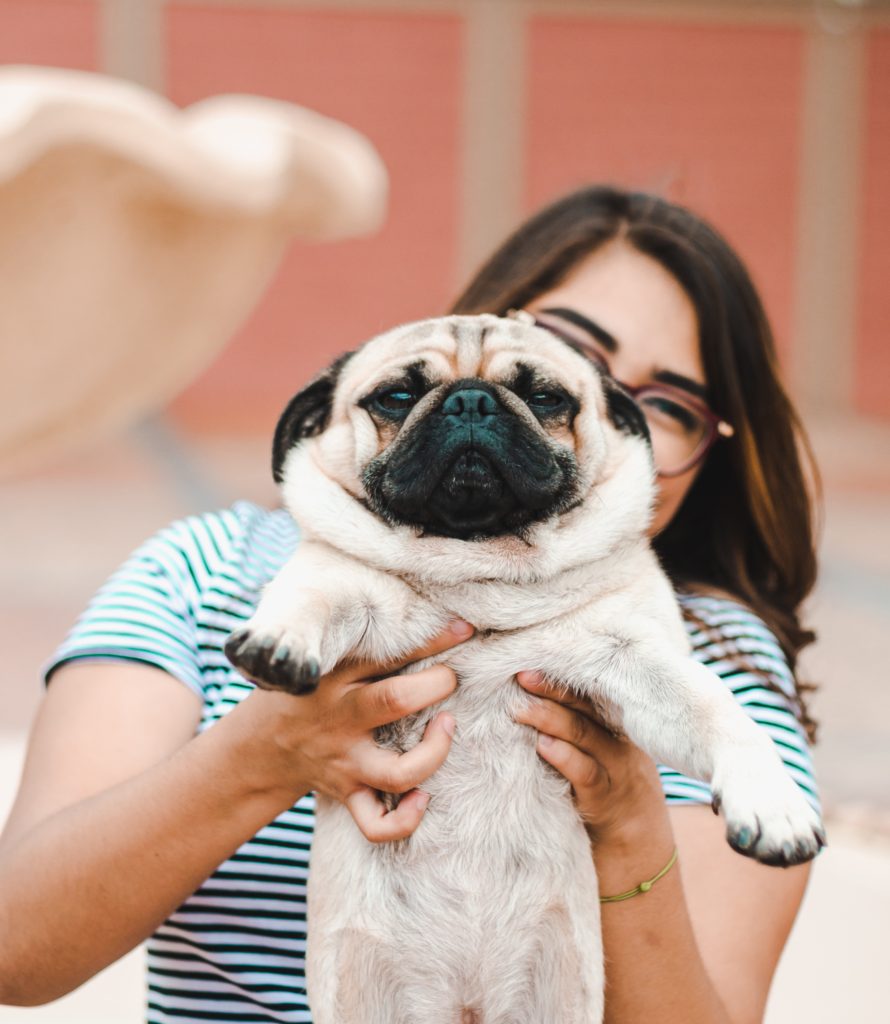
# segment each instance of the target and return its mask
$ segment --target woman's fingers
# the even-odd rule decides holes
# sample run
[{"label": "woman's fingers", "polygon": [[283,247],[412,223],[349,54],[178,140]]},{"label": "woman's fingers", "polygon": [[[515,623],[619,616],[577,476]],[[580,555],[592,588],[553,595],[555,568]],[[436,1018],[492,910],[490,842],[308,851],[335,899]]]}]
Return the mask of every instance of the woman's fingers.
[{"label": "woman's fingers", "polygon": [[[607,792],[611,782],[608,766],[618,751],[619,742],[590,717],[570,704],[543,697],[537,697],[515,715],[516,720],[539,731],[537,750],[540,756],[564,776],[571,784],[577,794],[605,785]],[[545,684],[552,693],[551,684]]]},{"label": "woman's fingers", "polygon": [[375,792],[369,788],[362,788],[351,793],[344,801],[359,828],[369,841],[379,843],[406,838],[418,827],[429,800],[429,795],[416,790],[404,795],[395,809],[388,811]]},{"label": "woman's fingers", "polygon": [[359,773],[364,782],[378,790],[390,793],[405,793],[419,786],[438,770],[446,760],[451,744],[455,726],[453,717],[447,713],[440,713],[428,724],[421,742],[403,754],[377,747],[371,747],[359,769]]},{"label": "woman's fingers", "polygon": [[588,753],[607,754],[618,741],[609,732],[581,710],[576,710],[574,705],[559,703],[552,699],[539,697],[517,712],[515,717],[518,722],[534,727],[541,733],[569,743]]},{"label": "woman's fingers", "polygon": [[335,672],[343,682],[356,682],[371,679],[380,679],[410,665],[441,653],[467,640],[474,632],[473,626],[462,620],[454,620],[448,627],[422,646],[398,659],[387,662],[376,662],[364,661],[345,664]]},{"label": "woman's fingers", "polygon": [[584,718],[592,726],[593,732],[586,731],[584,735],[592,735],[598,744],[605,744],[610,750],[618,750],[624,743],[624,736],[606,720],[601,708],[597,708],[591,701],[574,695],[565,687],[547,680],[538,672],[522,672],[517,674],[517,680],[526,691],[542,699],[545,703],[550,702],[576,713]]},{"label": "woman's fingers", "polygon": [[[379,764],[370,772],[362,772],[363,776],[369,784],[351,793],[344,802],[366,838],[375,843],[405,838],[417,828],[429,801],[429,795],[416,788],[439,768],[447,756],[454,730],[454,719],[448,713],[441,713],[430,722],[420,743],[408,752],[401,754],[376,748]],[[396,808],[388,812],[375,790],[403,795]]]},{"label": "woman's fingers", "polygon": [[594,843],[600,842],[607,833],[636,816],[642,821],[655,805],[661,806],[663,799],[658,771],[653,761],[627,740],[616,736],[599,722],[596,707],[587,701],[569,695],[559,687],[546,681],[537,672],[520,672],[516,679],[533,696],[526,707],[516,713],[516,720],[538,730],[537,753],[571,784],[576,806]]},{"label": "woman's fingers", "polygon": [[593,710],[588,702],[574,696],[563,686],[548,680],[540,673],[536,671],[520,671],[516,677],[518,682],[526,691],[535,695],[558,703],[562,705],[573,709],[587,716],[591,716]]},{"label": "woman's fingers", "polygon": [[606,792],[612,783],[607,771],[601,763],[591,755],[587,754],[571,743],[542,733],[538,739],[537,749],[540,756],[554,768],[569,782],[577,794],[588,791],[595,787],[606,786]]},{"label": "woman's fingers", "polygon": [[538,699],[515,715],[516,720],[538,730],[537,752],[568,780],[577,793],[594,786],[609,782],[609,774],[597,755],[601,753],[604,744],[615,742],[606,732],[584,715],[547,699]]},{"label": "woman's fingers", "polygon": [[354,726],[363,732],[404,718],[446,698],[456,688],[457,682],[454,672],[445,665],[435,665],[421,671],[387,678],[353,689],[344,698],[350,708]]}]

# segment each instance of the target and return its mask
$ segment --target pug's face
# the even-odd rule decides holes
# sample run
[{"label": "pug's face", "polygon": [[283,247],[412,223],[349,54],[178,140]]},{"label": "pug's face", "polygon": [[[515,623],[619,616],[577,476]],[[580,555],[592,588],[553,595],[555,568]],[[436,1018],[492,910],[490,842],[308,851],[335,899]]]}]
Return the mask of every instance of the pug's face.
[{"label": "pug's face", "polygon": [[323,472],[389,524],[413,527],[419,534],[478,540],[509,535],[524,536],[533,524],[559,516],[580,503],[609,468],[624,439],[649,442],[645,420],[633,400],[609,380],[580,352],[539,328],[515,320],[484,316],[442,318],[396,328],[340,360],[293,398],[280,420],[274,442],[273,467],[276,480],[288,486],[288,455],[299,446],[312,443],[314,459]]}]

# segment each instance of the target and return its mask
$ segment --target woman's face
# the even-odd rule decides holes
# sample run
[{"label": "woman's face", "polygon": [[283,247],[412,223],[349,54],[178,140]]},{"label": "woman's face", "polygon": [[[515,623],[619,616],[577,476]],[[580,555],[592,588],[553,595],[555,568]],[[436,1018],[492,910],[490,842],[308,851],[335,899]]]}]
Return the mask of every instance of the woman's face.
[{"label": "woman's face", "polygon": [[[584,260],[561,285],[537,297],[525,309],[592,349],[618,381],[634,388],[649,384],[668,384],[702,401],[706,385],[699,349],[697,317],[694,306],[677,280],[659,263],[620,239],[601,247]],[[658,499],[650,534],[655,535],[673,519],[700,468],[701,463],[678,476],[658,476]]]}]

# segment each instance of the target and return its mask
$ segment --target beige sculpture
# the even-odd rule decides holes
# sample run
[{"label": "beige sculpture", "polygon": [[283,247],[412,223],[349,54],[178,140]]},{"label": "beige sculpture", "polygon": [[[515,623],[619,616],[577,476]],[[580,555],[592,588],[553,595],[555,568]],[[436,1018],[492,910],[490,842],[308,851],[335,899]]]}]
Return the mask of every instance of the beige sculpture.
[{"label": "beige sculpture", "polygon": [[0,68],[0,477],[38,466],[43,459],[128,424],[163,405],[213,359],[259,299],[291,239],[329,240],[371,232],[382,223],[387,175],[371,144],[352,128],[291,104],[257,97],[220,95],[183,110],[138,86],[103,76],[48,68]]}]

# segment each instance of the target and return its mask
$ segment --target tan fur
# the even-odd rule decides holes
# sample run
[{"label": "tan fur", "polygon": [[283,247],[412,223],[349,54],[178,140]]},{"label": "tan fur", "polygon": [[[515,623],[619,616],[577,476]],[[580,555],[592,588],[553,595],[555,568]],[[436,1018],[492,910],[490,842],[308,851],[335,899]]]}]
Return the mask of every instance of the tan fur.
[{"label": "tan fur", "polygon": [[[316,658],[326,673],[347,655],[386,660],[415,649],[456,616],[478,628],[474,638],[442,656],[461,680],[457,691],[441,704],[453,714],[458,728],[447,762],[425,785],[431,802],[419,829],[404,842],[374,847],[362,837],[345,808],[320,797],[310,883],[308,985],[316,1024],[468,1024],[600,1024],[603,1012],[603,975],[597,887],[588,838],[575,810],[568,784],[536,756],[534,731],[514,722],[527,697],[514,681],[517,670],[537,669],[607,711],[609,724],[660,761],[708,781],[722,798],[730,838],[740,846],[748,828],[759,832],[744,852],[765,860],[803,861],[819,849],[819,821],[785,771],[769,738],[747,718],[720,681],[691,658],[674,595],[646,541],[654,490],[651,455],[643,438],[617,430],[608,419],[601,376],[583,357],[537,328],[488,316],[456,317],[401,327],[367,344],[346,364],[335,391],[330,423],[323,434],[294,446],[285,463],[283,494],[304,535],[296,554],[267,590],[249,627],[252,636],[288,643],[296,658]],[[364,500],[362,473],[379,451],[380,433],[359,402],[375,385],[420,359],[442,383],[479,376],[495,385],[509,378],[518,360],[536,364],[574,393],[581,405],[572,428],[547,433],[515,394],[503,403],[538,430],[541,444],[571,446],[577,461],[581,503],[516,535],[467,541],[387,524],[373,514]],[[380,742],[403,750],[419,741],[435,707],[381,732]],[[437,406],[434,392],[417,403],[390,444],[399,445]]]}]

